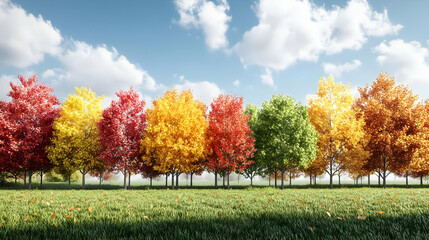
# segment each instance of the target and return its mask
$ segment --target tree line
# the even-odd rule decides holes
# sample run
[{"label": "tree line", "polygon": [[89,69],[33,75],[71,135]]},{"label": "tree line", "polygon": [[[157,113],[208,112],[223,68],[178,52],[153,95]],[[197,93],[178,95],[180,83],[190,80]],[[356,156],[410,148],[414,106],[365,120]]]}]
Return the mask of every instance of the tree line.
[{"label": "tree line", "polygon": [[242,174],[253,182],[255,176],[274,178],[275,187],[279,178],[283,190],[286,177],[290,180],[302,173],[310,177],[310,184],[315,183],[317,177],[325,173],[329,175],[331,189],[333,185],[333,177],[347,174],[355,179],[366,176],[376,174],[386,188],[386,177],[392,173],[406,177],[408,186],[408,177],[423,177],[429,173],[428,151],[429,141],[429,101],[420,100],[406,85],[395,84],[395,78],[382,71],[374,82],[358,89],[360,97],[354,97],[348,85],[334,81],[332,76],[320,79],[316,93],[308,97],[306,106],[289,96],[275,94],[263,103],[260,109],[255,105],[248,104],[244,109],[242,96],[221,94],[212,101],[210,108],[194,97],[191,91],[168,90],[152,102],[152,106],[147,108],[146,103],[133,88],[126,91],[121,90],[116,93],[118,100],[114,100],[103,110],[101,104],[103,97],[86,88],[75,88],[75,94],[69,94],[62,104],[52,93],[53,89],[38,81],[37,74],[29,78],[19,76],[20,84],[10,83],[9,101],[0,100],[0,172],[9,174],[17,180],[21,175],[31,190],[33,173],[40,172],[42,181],[43,174],[52,170],[65,176],[70,184],[71,174],[79,170],[82,175],[82,188],[85,189],[85,177],[88,173],[101,179],[106,173],[121,172],[124,178],[124,188],[129,187],[131,174],[141,174],[145,178],[150,178],[150,185],[154,177],[165,175],[167,184],[170,175],[172,189],[178,186],[179,174],[190,174],[192,187],[192,176],[207,171],[215,173],[215,187],[219,175],[229,184],[229,175],[233,172]]}]

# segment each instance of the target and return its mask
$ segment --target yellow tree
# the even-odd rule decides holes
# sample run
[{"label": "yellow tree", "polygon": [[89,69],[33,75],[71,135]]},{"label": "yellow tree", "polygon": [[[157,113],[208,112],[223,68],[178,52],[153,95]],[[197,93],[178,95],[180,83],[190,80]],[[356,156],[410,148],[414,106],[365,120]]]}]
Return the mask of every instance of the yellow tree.
[{"label": "yellow tree", "polygon": [[364,132],[363,128],[364,122],[362,117],[356,118],[356,110],[352,106],[355,100],[348,85],[334,82],[333,77],[331,76],[327,79],[321,78],[319,82],[319,87],[315,95],[309,99],[309,116],[311,122],[319,133],[317,159],[318,165],[323,167],[326,172],[330,177],[330,188],[333,188],[333,176],[343,170],[348,166],[356,164],[360,161],[365,160],[368,156],[368,152],[364,151],[363,143]]},{"label": "yellow tree", "polygon": [[[69,94],[65,101],[61,107],[60,117],[56,118],[53,125],[53,136],[51,140],[52,144],[47,148],[48,156],[51,161],[59,170],[66,171],[70,174],[78,169],[82,174],[82,189],[85,189],[85,174],[90,170],[98,168],[104,164],[98,157],[98,141],[99,135],[97,123],[102,117],[102,107],[101,102],[104,97],[96,97],[95,93],[89,89],[83,88],[75,88],[76,95]],[[69,179],[69,188],[70,186],[70,177]]]},{"label": "yellow tree", "polygon": [[153,102],[153,107],[147,111],[147,127],[141,142],[141,151],[144,160],[157,171],[172,174],[172,188],[174,188],[174,176],[178,176],[181,173],[190,173],[194,171],[198,168],[201,161],[206,159],[209,153],[208,123],[206,119],[206,106],[201,102],[194,99],[191,91],[186,91],[168,90],[164,95]]}]

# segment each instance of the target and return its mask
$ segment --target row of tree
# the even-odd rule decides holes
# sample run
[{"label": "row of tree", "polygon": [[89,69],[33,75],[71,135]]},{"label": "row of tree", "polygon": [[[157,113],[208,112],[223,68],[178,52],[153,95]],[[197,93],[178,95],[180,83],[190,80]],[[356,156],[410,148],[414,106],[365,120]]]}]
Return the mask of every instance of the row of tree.
[{"label": "row of tree", "polygon": [[106,172],[123,172],[125,189],[129,183],[131,174],[141,174],[149,179],[164,174],[172,179],[172,188],[178,185],[178,175],[185,173],[191,175],[209,171],[215,173],[215,185],[217,186],[217,175],[226,178],[229,188],[229,173],[234,172],[241,173],[252,181],[255,175],[274,177],[275,181],[280,177],[282,189],[286,174],[290,180],[301,171],[310,177],[310,182],[318,176],[328,173],[332,189],[334,175],[349,174],[355,178],[376,173],[386,187],[386,177],[391,173],[406,176],[421,177],[429,173],[428,151],[429,141],[429,101],[423,102],[405,86],[396,84],[394,78],[382,72],[372,84],[359,89],[360,97],[354,98],[349,86],[335,82],[332,77],[320,79],[318,91],[308,99],[307,107],[288,96],[274,95],[260,107],[249,105],[243,110],[243,98],[233,95],[220,95],[211,102],[209,113],[204,104],[194,98],[191,91],[168,90],[154,101],[151,108],[146,109],[146,104],[133,89],[116,92],[118,99],[103,110],[100,102],[104,99],[87,88],[75,88],[76,94],[70,94],[61,105],[51,88],[37,81],[37,75],[27,79],[19,75],[20,84],[11,84],[10,101],[0,101],[0,171],[9,173],[15,177],[28,175],[30,189],[33,172],[43,173],[53,170],[68,176],[69,182],[72,173],[79,170],[82,174],[82,188],[85,188],[85,176],[88,172],[101,178]]}]

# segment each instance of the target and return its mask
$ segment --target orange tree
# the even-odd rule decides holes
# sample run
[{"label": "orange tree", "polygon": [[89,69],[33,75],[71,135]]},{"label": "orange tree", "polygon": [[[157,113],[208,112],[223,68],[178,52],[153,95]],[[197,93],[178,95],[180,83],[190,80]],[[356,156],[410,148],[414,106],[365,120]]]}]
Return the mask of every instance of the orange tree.
[{"label": "orange tree", "polygon": [[386,187],[386,178],[391,172],[400,173],[407,171],[410,163],[421,145],[417,143],[421,140],[419,134],[421,121],[416,119],[415,108],[417,104],[418,96],[413,94],[411,90],[406,86],[402,85],[396,85],[394,77],[389,76],[387,73],[382,72],[372,84],[363,88],[359,88],[360,95],[355,104],[360,111],[357,115],[362,114],[365,121],[364,128],[369,141],[365,148],[372,154],[368,160],[366,168],[377,172],[379,176],[383,179],[383,186]]},{"label": "orange tree", "polygon": [[208,125],[205,114],[206,108],[203,103],[194,99],[191,91],[186,91],[168,90],[164,95],[153,102],[153,107],[147,110],[147,126],[146,130],[143,134],[143,139],[141,142],[140,148],[144,161],[156,171],[164,173],[169,173],[173,175],[172,188],[174,188],[174,176],[178,176],[181,173],[187,173],[195,170],[195,165],[199,163],[206,158],[209,153],[209,138],[207,137]]}]

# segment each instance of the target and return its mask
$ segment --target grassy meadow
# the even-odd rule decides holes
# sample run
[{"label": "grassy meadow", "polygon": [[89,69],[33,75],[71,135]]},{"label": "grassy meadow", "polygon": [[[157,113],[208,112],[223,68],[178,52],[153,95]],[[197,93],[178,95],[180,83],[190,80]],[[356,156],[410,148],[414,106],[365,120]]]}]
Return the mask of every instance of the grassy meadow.
[{"label": "grassy meadow", "polygon": [[0,189],[0,239],[191,239],[285,239],[289,238],[308,239],[322,238],[327,239],[429,239],[429,188],[389,188],[385,189],[375,188],[303,189],[298,188],[281,190],[273,188],[244,188],[231,190],[221,189],[190,189],[168,190],[164,189],[148,190],[137,189],[131,190],[106,189],[98,190],[66,190],[62,189],[28,190]]}]

